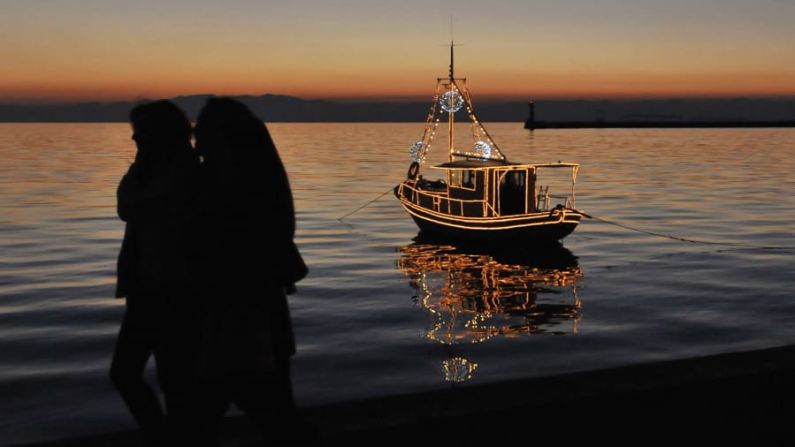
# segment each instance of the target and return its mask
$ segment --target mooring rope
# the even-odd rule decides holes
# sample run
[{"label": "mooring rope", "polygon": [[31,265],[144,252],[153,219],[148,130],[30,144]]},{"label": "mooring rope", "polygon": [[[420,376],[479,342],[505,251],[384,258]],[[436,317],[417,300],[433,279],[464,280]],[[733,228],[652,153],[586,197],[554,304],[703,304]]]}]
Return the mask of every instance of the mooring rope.
[{"label": "mooring rope", "polygon": [[[657,237],[683,242],[705,245],[722,246],[750,249],[781,250],[795,250],[795,247],[750,244],[735,242],[721,242],[687,238],[674,235],[655,232],[636,227],[590,214],[575,210],[587,218],[635,232]],[[385,195],[394,189],[390,188],[369,201],[343,216],[338,219],[340,222],[380,199]]]},{"label": "mooring rope", "polygon": [[354,214],[364,208],[375,202],[381,198],[388,193],[393,191],[394,187],[390,187],[390,189],[386,190],[375,198],[371,200],[352,211],[337,219],[341,222],[346,218]]},{"label": "mooring rope", "polygon": [[776,250],[795,250],[795,247],[758,245],[735,242],[721,242],[686,238],[674,235],[654,232],[635,227],[629,225],[595,216],[582,213],[585,217],[608,224],[632,231],[657,237],[696,244],[745,248]]}]

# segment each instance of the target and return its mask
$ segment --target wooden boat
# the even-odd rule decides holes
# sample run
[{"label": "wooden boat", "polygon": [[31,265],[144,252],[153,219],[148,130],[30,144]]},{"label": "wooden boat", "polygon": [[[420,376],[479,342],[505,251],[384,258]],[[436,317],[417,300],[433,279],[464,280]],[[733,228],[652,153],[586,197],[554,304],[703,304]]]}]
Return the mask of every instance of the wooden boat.
[{"label": "wooden boat", "polygon": [[[394,188],[395,195],[423,233],[451,239],[486,242],[533,243],[555,243],[572,232],[585,214],[576,209],[575,187],[579,164],[562,162],[542,163],[520,163],[509,161],[499,148],[476,115],[466,83],[466,78],[455,78],[454,73],[454,45],[451,43],[449,77],[437,79],[437,85],[427,118],[423,137],[410,147],[411,162],[406,179]],[[442,179],[431,181],[421,175],[428,151],[438,146],[436,139],[440,124],[447,119],[447,143],[448,161],[431,167],[442,172]],[[542,184],[549,172],[562,170],[569,170],[571,189],[562,194],[549,192],[549,184]],[[471,145],[463,146],[454,136],[456,112],[466,112],[471,129]]]}]

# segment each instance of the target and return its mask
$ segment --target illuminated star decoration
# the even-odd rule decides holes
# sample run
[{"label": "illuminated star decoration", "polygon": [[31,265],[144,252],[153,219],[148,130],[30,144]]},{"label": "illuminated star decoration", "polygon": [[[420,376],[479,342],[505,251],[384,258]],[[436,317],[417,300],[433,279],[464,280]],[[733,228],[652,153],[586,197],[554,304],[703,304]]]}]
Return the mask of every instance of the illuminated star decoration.
[{"label": "illuminated star decoration", "polygon": [[412,162],[420,162],[422,158],[422,152],[421,152],[423,145],[423,141],[418,141],[412,145],[409,150]]},{"label": "illuminated star decoration", "polygon": [[481,141],[477,141],[474,145],[474,150],[476,154],[482,158],[487,159],[491,156],[492,148],[487,142]]},{"label": "illuminated star decoration", "polygon": [[439,102],[440,105],[443,110],[449,113],[454,113],[458,111],[462,108],[464,104],[464,100],[462,96],[455,90],[451,90],[446,92],[440,97]]}]

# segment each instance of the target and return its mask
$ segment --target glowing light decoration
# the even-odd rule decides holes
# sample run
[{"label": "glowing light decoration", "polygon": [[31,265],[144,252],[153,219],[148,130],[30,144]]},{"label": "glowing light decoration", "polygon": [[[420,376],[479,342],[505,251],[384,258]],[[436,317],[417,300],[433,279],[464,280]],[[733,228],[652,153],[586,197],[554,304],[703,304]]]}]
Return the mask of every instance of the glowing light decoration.
[{"label": "glowing light decoration", "polygon": [[481,141],[477,141],[474,145],[474,150],[476,154],[482,158],[490,158],[492,150],[492,147],[487,142]]},{"label": "glowing light decoration", "polygon": [[418,141],[412,145],[409,150],[412,162],[416,162],[419,163],[422,159],[422,155],[423,141]]},{"label": "glowing light decoration", "polygon": [[439,102],[441,108],[445,111],[449,113],[454,113],[460,110],[464,105],[464,100],[462,96],[456,90],[452,90],[446,92],[440,97]]},{"label": "glowing light decoration", "polygon": [[476,370],[479,365],[461,357],[456,357],[442,362],[442,367],[446,382],[463,382],[471,379],[475,370]]}]

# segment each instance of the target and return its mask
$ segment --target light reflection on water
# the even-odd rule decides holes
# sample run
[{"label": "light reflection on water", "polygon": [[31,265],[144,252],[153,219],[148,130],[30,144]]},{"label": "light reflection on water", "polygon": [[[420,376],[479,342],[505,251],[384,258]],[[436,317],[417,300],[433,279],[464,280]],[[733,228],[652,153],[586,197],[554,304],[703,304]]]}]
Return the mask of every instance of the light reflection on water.
[{"label": "light reflection on water", "polygon": [[416,243],[401,247],[397,266],[408,278],[409,284],[416,292],[414,299],[428,315],[430,322],[425,335],[428,339],[446,346],[451,358],[442,361],[441,366],[446,382],[461,382],[471,379],[479,364],[454,354],[453,345],[465,343],[485,343],[494,337],[514,337],[526,335],[551,334],[556,335],[577,334],[577,322],[581,319],[582,302],[577,291],[577,283],[583,275],[575,257],[562,246],[545,247],[541,253],[531,257],[505,249],[482,250],[477,247],[460,247],[427,243]]},{"label": "light reflection on water", "polygon": [[[462,247],[450,250],[417,240],[417,227],[389,194],[341,222],[337,219],[388,190],[405,177],[409,162],[408,148],[422,130],[422,124],[272,124],[270,128],[290,176],[298,216],[297,240],[311,271],[290,301],[299,350],[293,364],[297,399],[304,405],[436,389],[460,383],[475,384],[779,345],[795,341],[795,253],[791,250],[752,250],[677,242],[586,220],[563,243],[577,261],[568,265],[544,265],[520,247],[512,258]],[[134,155],[127,124],[0,124],[0,396],[0,445],[129,427],[133,424],[107,378],[107,369],[122,311],[122,302],[112,299],[117,256],[124,227],[115,215],[115,187]],[[580,162],[577,206],[590,214],[651,230],[694,239],[795,247],[795,131],[790,129],[572,130],[527,132],[518,124],[489,124],[489,132],[512,160],[534,162],[563,160]],[[534,276],[531,267],[581,272],[556,285],[554,277]],[[440,161],[445,154],[430,153],[430,162]],[[412,283],[432,292],[425,298]]]}]

